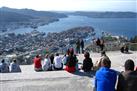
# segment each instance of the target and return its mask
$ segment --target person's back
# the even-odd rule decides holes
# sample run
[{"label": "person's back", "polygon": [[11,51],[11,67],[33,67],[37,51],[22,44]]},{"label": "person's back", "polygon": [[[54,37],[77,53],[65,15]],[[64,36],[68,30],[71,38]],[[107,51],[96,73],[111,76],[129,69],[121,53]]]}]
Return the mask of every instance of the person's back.
[{"label": "person's back", "polygon": [[54,68],[58,70],[61,70],[63,67],[62,58],[58,55],[60,54],[56,54],[55,58],[54,59]]},{"label": "person's back", "polygon": [[75,50],[71,49],[68,57],[67,56],[67,61],[65,70],[72,73],[76,71],[76,64],[77,60],[75,59],[77,59],[75,55],[74,57],[74,51]]},{"label": "person's back", "polygon": [[125,63],[125,71],[120,74],[119,76],[117,88],[117,91],[137,91],[137,71],[134,71],[134,62],[133,61],[129,59],[129,61],[128,59]]},{"label": "person's back", "polygon": [[67,59],[68,55],[65,54],[62,59],[63,64],[66,65],[67,61]]},{"label": "person's back", "polygon": [[54,54],[51,54],[49,58],[50,58],[51,62],[51,64],[53,64],[54,58]]},{"label": "person's back", "polygon": [[0,65],[0,72],[3,73],[8,73],[9,72],[9,68],[8,64],[6,64],[4,59],[3,59]]},{"label": "person's back", "polygon": [[125,91],[137,91],[137,72],[135,71],[131,71],[133,72],[123,72],[122,74],[124,77],[127,84],[126,87],[127,85],[126,89],[128,89]]},{"label": "person's back", "polygon": [[16,63],[16,60],[13,60],[13,61],[10,65],[11,68],[10,69],[11,72],[21,72],[20,66]]},{"label": "person's back", "polygon": [[33,62],[34,60],[34,69],[37,71],[41,71],[42,69],[41,60],[38,54],[34,59]]},{"label": "person's back", "polygon": [[95,85],[96,91],[115,91],[115,87],[117,76],[117,72],[111,69],[110,68],[111,62],[108,58],[104,58],[101,62],[101,68],[96,72],[95,79]]},{"label": "person's back", "polygon": [[97,87],[97,91],[115,91],[115,86],[117,75],[116,71],[110,69],[105,67],[101,67],[97,72],[96,75],[97,85],[96,83]]},{"label": "person's back", "polygon": [[90,54],[87,52],[85,52],[84,57],[85,55],[85,59],[83,61],[83,67],[82,68],[85,72],[90,71],[91,71],[91,69],[93,66],[92,59],[90,58]]},{"label": "person's back", "polygon": [[46,57],[44,60],[43,70],[46,71],[53,69],[52,68],[50,57],[49,59],[47,54]]},{"label": "person's back", "polygon": [[90,71],[91,71],[91,69],[93,66],[92,59],[90,58],[86,59],[84,59],[83,64],[83,69],[85,72]]},{"label": "person's back", "polygon": [[96,61],[95,66],[95,70],[98,70],[101,66],[101,62],[104,57],[110,60],[108,56],[107,56],[105,51],[101,51],[101,56],[100,60]]}]

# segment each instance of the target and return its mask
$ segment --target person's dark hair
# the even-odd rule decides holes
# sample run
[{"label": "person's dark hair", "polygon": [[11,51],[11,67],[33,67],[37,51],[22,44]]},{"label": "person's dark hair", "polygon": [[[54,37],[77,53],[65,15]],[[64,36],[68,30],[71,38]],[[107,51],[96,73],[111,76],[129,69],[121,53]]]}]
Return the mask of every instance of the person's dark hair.
[{"label": "person's dark hair", "polygon": [[108,57],[104,57],[102,58],[101,59],[101,66],[107,67],[110,68],[111,66],[111,62],[109,58]]},{"label": "person's dark hair", "polygon": [[134,68],[134,65],[135,67],[133,60],[129,59],[127,60],[126,61],[124,66],[125,68],[125,70],[132,70],[133,72]]},{"label": "person's dark hair", "polygon": [[84,55],[85,58],[89,58],[90,56],[89,52],[85,52]]},{"label": "person's dark hair", "polygon": [[66,53],[68,56],[70,52],[70,49],[68,49]]},{"label": "person's dark hair", "polygon": [[14,59],[13,62],[16,63],[16,59]]},{"label": "person's dark hair", "polygon": [[39,55],[36,55],[36,58],[39,58]]},{"label": "person's dark hair", "polygon": [[59,53],[56,53],[56,56],[59,56]]},{"label": "person's dark hair", "polygon": [[2,59],[1,63],[4,63],[5,61],[6,60]]}]

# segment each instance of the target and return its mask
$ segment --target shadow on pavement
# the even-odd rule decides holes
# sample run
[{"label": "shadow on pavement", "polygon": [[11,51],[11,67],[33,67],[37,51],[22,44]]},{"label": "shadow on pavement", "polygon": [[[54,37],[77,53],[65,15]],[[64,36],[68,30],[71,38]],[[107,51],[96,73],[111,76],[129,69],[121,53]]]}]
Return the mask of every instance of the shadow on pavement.
[{"label": "shadow on pavement", "polygon": [[86,72],[82,72],[81,70],[79,71],[74,72],[76,73],[72,73],[75,75],[82,76],[86,76],[92,78],[95,76],[95,71]]}]

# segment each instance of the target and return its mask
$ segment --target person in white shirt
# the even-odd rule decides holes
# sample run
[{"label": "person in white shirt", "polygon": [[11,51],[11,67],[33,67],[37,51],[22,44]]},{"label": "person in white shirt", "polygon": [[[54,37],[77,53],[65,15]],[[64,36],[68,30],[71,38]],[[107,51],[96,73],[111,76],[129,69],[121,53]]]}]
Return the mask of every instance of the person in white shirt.
[{"label": "person in white shirt", "polygon": [[44,71],[51,71],[52,69],[51,61],[48,54],[45,56],[43,68]]},{"label": "person in white shirt", "polygon": [[13,60],[11,64],[10,65],[10,72],[21,72],[20,66],[17,64],[16,60]]},{"label": "person in white shirt", "polygon": [[54,64],[54,69],[57,70],[62,70],[63,68],[62,58],[60,57],[58,53],[57,53],[54,59],[53,66]]}]

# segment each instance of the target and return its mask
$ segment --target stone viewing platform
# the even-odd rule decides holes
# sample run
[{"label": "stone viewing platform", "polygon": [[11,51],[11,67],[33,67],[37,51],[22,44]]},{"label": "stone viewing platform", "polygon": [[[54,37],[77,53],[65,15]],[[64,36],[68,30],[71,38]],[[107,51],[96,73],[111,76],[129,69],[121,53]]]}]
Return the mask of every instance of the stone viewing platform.
[{"label": "stone viewing platform", "polygon": [[[92,81],[94,78],[94,72],[89,73],[85,73],[82,71],[76,72],[73,74],[67,72],[63,70],[61,71],[57,71],[35,72],[33,69],[33,65],[21,65],[22,73],[0,73],[0,85],[1,91],[92,91],[93,88]],[[136,57],[137,51],[132,51],[128,54],[124,54],[118,51],[111,51],[105,53],[109,56],[112,63],[112,69],[116,69],[114,70],[120,71],[124,70],[123,66],[125,61],[128,59],[132,59],[135,63],[136,67],[137,65],[137,55]],[[93,63],[100,59],[100,53],[96,53],[90,52],[90,56],[92,59]],[[80,54],[77,56],[79,60],[79,61],[80,66],[84,58],[83,54]]]}]

